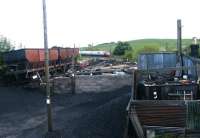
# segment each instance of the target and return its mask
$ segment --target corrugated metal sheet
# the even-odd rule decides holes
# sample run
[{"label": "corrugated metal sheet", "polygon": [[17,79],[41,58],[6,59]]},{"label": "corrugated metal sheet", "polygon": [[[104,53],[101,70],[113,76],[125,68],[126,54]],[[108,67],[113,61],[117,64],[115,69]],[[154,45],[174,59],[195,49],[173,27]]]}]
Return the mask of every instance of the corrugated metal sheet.
[{"label": "corrugated metal sheet", "polygon": [[190,129],[195,129],[197,130],[198,129],[199,131],[200,127],[200,102],[198,102],[192,101],[194,102],[188,101],[187,106],[187,113],[188,111],[187,118],[187,128]]},{"label": "corrugated metal sheet", "polygon": [[149,126],[155,126],[174,127],[185,127],[186,123],[186,106],[181,102],[163,101],[144,101],[140,100],[142,101],[134,102],[131,104],[131,108],[135,108],[137,114],[140,121],[142,125]]},{"label": "corrugated metal sheet", "polygon": [[[183,58],[183,62],[185,67],[193,67],[197,65],[192,61],[193,60],[188,57],[184,56]],[[193,78],[197,76],[197,70],[196,69],[198,68],[191,68],[186,71],[184,72],[186,73],[191,77]]]},{"label": "corrugated metal sheet", "polygon": [[190,101],[172,101],[174,100],[169,101],[161,100],[162,101],[150,100],[139,100],[137,101],[133,101],[130,105],[130,115],[132,110],[135,110],[140,121],[142,126],[146,126],[169,127],[176,127],[185,128],[188,130],[200,130],[200,101],[196,100]]},{"label": "corrugated metal sheet", "polygon": [[158,69],[168,67],[176,67],[176,53],[172,53],[164,52],[162,53],[144,53],[139,55],[138,60],[138,68],[141,69]]},{"label": "corrugated metal sheet", "polygon": [[[138,58],[138,68],[141,69],[158,69],[170,67],[176,67],[178,66],[176,53],[142,53],[144,54],[140,54]],[[183,56],[183,63],[184,67],[190,67],[189,69],[184,71],[185,74],[188,74],[189,77],[195,79],[197,79],[197,69],[196,64],[192,59],[187,56]],[[179,65],[180,67],[180,62]],[[192,67],[194,68],[191,68]]]}]

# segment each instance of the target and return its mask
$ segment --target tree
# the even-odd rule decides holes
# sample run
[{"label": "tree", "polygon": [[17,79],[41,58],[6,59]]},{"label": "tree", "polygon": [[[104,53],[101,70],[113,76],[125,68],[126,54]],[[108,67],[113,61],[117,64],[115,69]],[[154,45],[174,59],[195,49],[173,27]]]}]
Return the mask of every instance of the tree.
[{"label": "tree", "polygon": [[126,51],[132,51],[132,48],[131,48],[129,43],[127,42],[123,42],[119,41],[117,44],[117,45],[114,50],[113,54],[116,55],[120,56],[124,55]]},{"label": "tree", "polygon": [[6,52],[14,49],[14,47],[9,40],[5,37],[1,37],[0,40],[0,52]]},{"label": "tree", "polygon": [[131,50],[127,51],[125,51],[124,58],[124,59],[131,60],[133,59],[133,51]]},{"label": "tree", "polygon": [[3,64],[2,53],[5,52],[9,51],[14,49],[14,45],[12,45],[10,41],[5,37],[0,37],[0,65],[2,65]]}]

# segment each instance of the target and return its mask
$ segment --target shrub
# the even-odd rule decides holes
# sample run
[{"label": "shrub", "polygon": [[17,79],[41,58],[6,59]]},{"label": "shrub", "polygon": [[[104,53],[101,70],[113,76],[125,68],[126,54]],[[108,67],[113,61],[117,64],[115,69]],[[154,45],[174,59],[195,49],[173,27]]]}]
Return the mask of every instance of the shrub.
[{"label": "shrub", "polygon": [[131,51],[132,49],[132,48],[128,42],[123,42],[119,41],[117,44],[117,45],[114,50],[113,53],[115,55],[120,56],[124,55],[126,51]]},{"label": "shrub", "polygon": [[125,51],[124,58],[125,59],[132,60],[133,58],[133,51],[131,50],[127,51]]}]

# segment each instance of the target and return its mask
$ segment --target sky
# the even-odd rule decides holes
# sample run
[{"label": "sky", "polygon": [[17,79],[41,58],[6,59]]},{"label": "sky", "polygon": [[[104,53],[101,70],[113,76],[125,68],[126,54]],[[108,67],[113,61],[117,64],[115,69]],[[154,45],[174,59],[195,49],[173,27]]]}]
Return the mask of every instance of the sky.
[{"label": "sky", "polygon": [[[49,47],[56,45],[67,47],[73,47],[73,43],[78,47],[86,46],[89,44],[97,44],[101,43],[123,41],[148,38],[176,38],[176,27],[177,19],[181,19],[183,27],[183,38],[190,38],[195,37],[200,38],[200,24],[199,11],[200,0],[46,0],[47,6],[48,37]],[[44,48],[43,39],[42,0],[0,0],[0,34],[8,38],[17,46],[21,44],[27,48]]]}]

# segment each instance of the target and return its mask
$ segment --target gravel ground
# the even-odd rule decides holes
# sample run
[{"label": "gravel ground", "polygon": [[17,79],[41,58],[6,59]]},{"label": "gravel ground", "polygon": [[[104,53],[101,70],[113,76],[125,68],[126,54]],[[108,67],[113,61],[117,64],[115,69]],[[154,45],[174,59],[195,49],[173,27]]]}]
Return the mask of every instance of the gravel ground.
[{"label": "gravel ground", "polygon": [[[128,103],[130,96],[131,87],[125,87],[114,92],[86,94],[68,95],[54,95],[52,99],[53,111],[53,124],[54,130],[59,131],[64,138],[122,138],[125,124],[125,120],[126,116],[125,109]],[[11,138],[43,138],[47,129],[46,110],[45,99],[45,95],[40,92],[40,90],[32,89],[25,89],[18,87],[0,87],[0,137]]]}]

